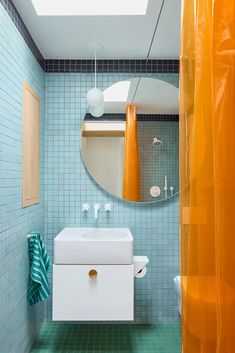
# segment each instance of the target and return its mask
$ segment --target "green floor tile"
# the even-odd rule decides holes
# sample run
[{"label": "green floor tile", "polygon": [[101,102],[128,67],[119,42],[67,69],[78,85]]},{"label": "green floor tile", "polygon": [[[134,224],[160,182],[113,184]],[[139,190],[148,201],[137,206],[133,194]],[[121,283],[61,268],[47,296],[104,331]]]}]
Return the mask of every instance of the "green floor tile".
[{"label": "green floor tile", "polygon": [[180,325],[149,325],[119,324],[101,325],[50,323],[45,323],[42,327],[38,338],[31,352],[32,353],[181,353],[180,332]]}]

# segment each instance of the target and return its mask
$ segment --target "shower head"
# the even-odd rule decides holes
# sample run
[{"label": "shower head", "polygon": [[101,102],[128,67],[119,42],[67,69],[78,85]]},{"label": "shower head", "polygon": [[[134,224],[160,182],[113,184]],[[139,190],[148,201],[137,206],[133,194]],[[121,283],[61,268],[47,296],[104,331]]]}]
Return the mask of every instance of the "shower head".
[{"label": "shower head", "polygon": [[153,141],[153,145],[156,146],[161,146],[162,145],[162,141],[160,140],[156,137],[154,137]]}]

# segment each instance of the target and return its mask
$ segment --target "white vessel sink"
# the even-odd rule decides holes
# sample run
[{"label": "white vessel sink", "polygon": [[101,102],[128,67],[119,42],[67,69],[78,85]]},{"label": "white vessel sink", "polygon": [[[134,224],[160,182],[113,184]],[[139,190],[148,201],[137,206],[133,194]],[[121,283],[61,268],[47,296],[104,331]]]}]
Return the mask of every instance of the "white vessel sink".
[{"label": "white vessel sink", "polygon": [[125,228],[124,231],[117,229],[94,229],[96,230],[91,230],[82,234],[82,237],[86,239],[95,240],[120,240],[125,238],[129,235],[125,232],[126,230]]},{"label": "white vessel sink", "polygon": [[65,228],[54,238],[54,264],[129,264],[133,264],[133,238],[129,228]]}]

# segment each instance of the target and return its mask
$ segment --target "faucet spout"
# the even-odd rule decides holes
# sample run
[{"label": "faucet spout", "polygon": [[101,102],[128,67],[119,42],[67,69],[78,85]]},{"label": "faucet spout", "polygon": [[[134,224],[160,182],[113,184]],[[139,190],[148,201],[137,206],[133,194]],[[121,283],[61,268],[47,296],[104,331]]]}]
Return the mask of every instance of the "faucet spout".
[{"label": "faucet spout", "polygon": [[101,205],[97,203],[94,205],[95,215],[95,219],[99,218],[98,217],[98,212],[101,206],[99,206]]}]

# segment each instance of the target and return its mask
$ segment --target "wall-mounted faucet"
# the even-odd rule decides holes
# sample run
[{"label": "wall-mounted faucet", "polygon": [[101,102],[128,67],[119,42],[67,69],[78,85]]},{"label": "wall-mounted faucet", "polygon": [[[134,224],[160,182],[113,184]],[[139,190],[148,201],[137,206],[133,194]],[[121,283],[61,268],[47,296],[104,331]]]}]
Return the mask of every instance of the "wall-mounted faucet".
[{"label": "wall-mounted faucet", "polygon": [[168,188],[168,183],[167,176],[165,176],[165,180],[164,178],[165,182],[164,188],[165,194],[165,198],[167,198]]},{"label": "wall-mounted faucet", "polygon": [[[99,203],[95,203],[97,204],[94,204],[95,218],[96,220],[98,217],[98,212],[101,208],[101,205]],[[104,206],[104,208],[105,212],[109,213],[112,209],[112,205],[108,203],[107,202]],[[82,212],[87,213],[89,209],[89,205],[88,203],[84,203],[83,205],[82,203]]]},{"label": "wall-mounted faucet", "polygon": [[98,217],[98,211],[99,211],[101,206],[99,206],[101,205],[97,203],[95,204],[94,205],[95,215],[95,219],[99,218]]}]

